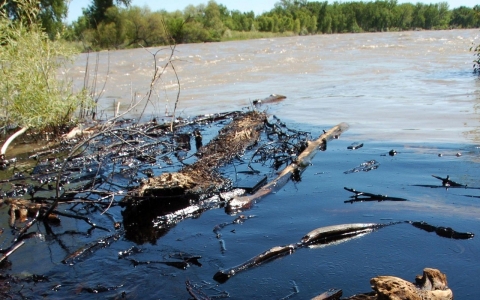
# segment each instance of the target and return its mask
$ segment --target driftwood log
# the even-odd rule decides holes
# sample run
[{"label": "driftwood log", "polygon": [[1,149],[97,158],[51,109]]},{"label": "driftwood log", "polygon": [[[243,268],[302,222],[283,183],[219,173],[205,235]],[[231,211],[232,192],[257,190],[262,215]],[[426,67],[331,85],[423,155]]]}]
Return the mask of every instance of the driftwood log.
[{"label": "driftwood log", "polygon": [[[373,292],[368,294],[360,294],[344,299],[353,300],[401,300],[405,299],[412,300],[449,300],[453,299],[453,292],[448,288],[446,275],[441,272],[437,269],[425,268],[422,276],[418,275],[416,276],[415,283],[412,283],[400,278],[392,276],[378,276],[371,279],[370,282],[372,286]],[[325,299],[341,299],[339,298],[319,298],[315,297],[314,300]]]},{"label": "driftwood log", "polygon": [[292,176],[298,176],[310,165],[313,158],[319,149],[326,150],[327,142],[335,138],[338,138],[342,133],[348,129],[348,124],[344,123],[340,123],[322,134],[315,141],[309,141],[307,147],[298,157],[297,161],[291,164],[281,171],[279,175],[273,180],[261,188],[255,193],[251,195],[236,197],[229,202],[226,210],[233,211],[244,208],[249,208],[253,203],[266,195],[271,193],[279,189],[286,184]]}]

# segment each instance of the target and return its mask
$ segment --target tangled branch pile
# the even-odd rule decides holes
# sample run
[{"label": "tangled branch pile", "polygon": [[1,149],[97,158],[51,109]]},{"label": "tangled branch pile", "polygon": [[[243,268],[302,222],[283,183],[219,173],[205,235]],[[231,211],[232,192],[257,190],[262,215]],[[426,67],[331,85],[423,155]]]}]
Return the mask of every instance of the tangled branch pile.
[{"label": "tangled branch pile", "polygon": [[215,171],[216,169],[236,156],[242,154],[246,148],[257,142],[266,117],[265,113],[261,113],[256,111],[252,111],[239,116],[221,130],[216,138],[211,141],[206,145],[200,148],[197,154],[199,158],[195,163],[188,165],[178,172],[172,173],[164,173],[157,177],[149,179],[138,188],[131,192],[129,196],[141,199],[165,195],[171,195],[173,190],[179,190],[185,194],[200,194],[207,195],[213,192],[217,192],[227,185],[228,180],[218,175]]}]

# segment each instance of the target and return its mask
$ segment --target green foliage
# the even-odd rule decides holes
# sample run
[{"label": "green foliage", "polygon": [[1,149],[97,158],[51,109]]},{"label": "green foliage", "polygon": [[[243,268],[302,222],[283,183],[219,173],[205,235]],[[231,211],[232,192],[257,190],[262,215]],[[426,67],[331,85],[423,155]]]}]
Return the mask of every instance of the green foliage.
[{"label": "green foliage", "polygon": [[480,44],[475,46],[474,46],[469,50],[474,52],[473,69],[474,73],[479,74],[480,74]]},{"label": "green foliage", "polygon": [[[109,17],[107,11],[114,6],[113,0],[92,0],[92,4],[83,12],[92,27],[95,28],[105,21],[109,21]],[[126,6],[130,6],[131,0],[116,0],[116,4],[118,5],[122,4]]]},{"label": "green foliage", "polygon": [[[131,7],[117,9],[118,15],[111,15],[112,5],[107,9],[96,8],[86,11],[82,17],[72,24],[68,31],[72,40],[80,40],[95,49],[161,45],[167,43],[169,39],[165,38],[165,28],[177,43],[211,42],[230,39],[238,32],[260,31],[281,35],[285,33],[301,35],[325,33],[370,32],[396,30],[467,28],[480,27],[479,6],[472,8],[463,7],[450,10],[446,1],[435,4],[413,3],[398,4],[397,0],[392,0],[324,2],[301,0],[280,0],[270,11],[257,16],[252,12],[229,11],[225,6],[211,0],[204,4],[187,6],[184,10],[170,13],[164,11],[152,12],[145,8]],[[102,18],[92,18],[92,11],[103,11]],[[92,0],[96,3],[107,3],[113,5],[113,0]],[[93,19],[97,22],[93,27],[88,21]],[[159,27],[159,23],[166,24]]]},{"label": "green foliage", "polygon": [[480,15],[479,17],[480,6],[477,5],[472,9],[462,6],[458,8],[452,10],[451,15],[451,23],[454,27],[463,28],[475,28],[480,26]]},{"label": "green foliage", "polygon": [[131,9],[123,10],[120,17],[125,23],[125,37],[128,42],[127,47],[134,45],[140,45],[146,47],[157,45],[165,44],[167,39],[163,22],[163,15],[159,12],[151,12],[149,8],[145,7],[144,8],[132,7]]},{"label": "green foliage", "polygon": [[[0,115],[5,126],[15,124],[21,127],[35,128],[41,130],[47,127],[55,127],[63,125],[70,121],[76,109],[86,98],[83,93],[77,94],[72,93],[70,83],[58,79],[58,70],[67,64],[76,52],[62,41],[52,41],[42,29],[41,24],[17,21],[1,17],[0,22],[0,78],[0,92],[2,104]],[[36,20],[35,9],[29,11],[29,20]],[[31,9],[27,1],[23,1],[26,5],[24,11]]]},{"label": "green foliage", "polygon": [[34,21],[33,19],[28,22],[41,22],[41,26],[51,39],[55,38],[58,33],[62,31],[63,27],[63,20],[66,16],[67,12],[67,4],[65,0],[24,0],[20,1],[16,0],[6,0],[4,1],[0,1],[0,11],[4,17],[17,21],[21,20],[25,21],[25,18],[32,15],[25,12],[23,8],[25,3],[29,3],[35,6],[37,10]]}]

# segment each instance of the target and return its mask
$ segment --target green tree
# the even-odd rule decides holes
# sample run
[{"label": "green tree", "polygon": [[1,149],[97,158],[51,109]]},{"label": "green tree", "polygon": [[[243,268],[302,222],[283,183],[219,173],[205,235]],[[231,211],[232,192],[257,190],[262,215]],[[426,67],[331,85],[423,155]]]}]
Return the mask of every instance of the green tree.
[{"label": "green tree", "polygon": [[225,13],[224,6],[218,5],[214,0],[210,0],[204,10],[202,18],[203,20],[203,24],[204,28],[208,31],[209,35],[208,41],[220,41],[221,38],[226,29],[223,23],[222,19],[225,19]]},{"label": "green tree", "polygon": [[124,10],[120,17],[121,17],[125,24],[126,28],[126,34],[127,46],[138,45],[149,47],[155,45],[165,44],[166,42],[165,31],[163,19],[164,19],[162,12],[153,12],[147,7],[139,8],[141,7],[132,7],[127,10]]},{"label": "green tree", "polygon": [[411,28],[412,26],[413,14],[414,9],[414,5],[409,3],[405,3],[395,7],[393,16],[392,25],[392,26],[402,30],[406,30]]},{"label": "green tree", "polygon": [[300,20],[296,19],[294,22],[293,31],[294,33],[299,34],[301,29],[301,27]]},{"label": "green tree", "polygon": [[327,1],[322,2],[318,2],[314,1],[315,2],[307,2],[305,6],[305,7],[312,15],[316,16],[317,20],[316,29],[318,31],[322,31],[322,23],[326,15],[326,10],[328,3]]},{"label": "green tree", "polygon": [[[91,5],[85,10],[84,9],[84,14],[88,19],[91,26],[95,28],[102,22],[107,20],[107,10],[115,5],[113,0],[93,0]],[[116,0],[116,5],[124,5],[128,7],[132,0]]]},{"label": "green tree", "polygon": [[[39,12],[35,15],[35,19],[31,22],[36,22],[40,21],[43,29],[48,33],[49,37],[53,39],[58,33],[62,31],[63,25],[63,21],[67,14],[67,1],[63,0],[30,0],[31,5],[37,8]],[[0,8],[3,16],[13,20],[25,19],[25,13],[21,8],[24,1],[10,0],[0,0]]]},{"label": "green tree", "polygon": [[0,155],[4,156],[10,142],[19,135],[31,128],[38,130],[49,128],[54,129],[69,123],[75,111],[86,99],[83,93],[73,94],[70,82],[57,79],[59,68],[69,63],[75,53],[73,49],[60,41],[52,41],[42,29],[41,25],[38,21],[38,6],[32,5],[32,1],[24,0],[18,0],[18,9],[22,16],[19,20],[13,20],[4,15],[0,19],[0,78],[0,92],[2,104],[0,114],[4,126],[16,124],[21,128],[6,141],[0,151]]},{"label": "green tree", "polygon": [[173,14],[168,15],[165,22],[167,27],[167,29],[170,35],[177,44],[182,43],[184,40],[184,28],[185,20],[182,14],[178,12],[176,12]]},{"label": "green tree", "polygon": [[425,5],[421,3],[417,3],[415,6],[412,17],[412,27],[421,28],[426,28],[425,25],[426,18],[425,17],[426,6]]},{"label": "green tree", "polygon": [[465,28],[471,28],[476,26],[474,25],[477,25],[475,21],[476,17],[475,11],[473,9],[463,6],[453,9],[450,24],[452,27]]},{"label": "green tree", "polygon": [[112,49],[110,48],[118,49],[125,43],[126,39],[126,24],[127,22],[125,17],[121,10],[120,10],[115,6],[111,6],[113,7],[108,8],[105,14],[107,21],[102,22],[97,26],[96,30],[92,31],[95,41],[94,45],[99,47],[102,49]]}]

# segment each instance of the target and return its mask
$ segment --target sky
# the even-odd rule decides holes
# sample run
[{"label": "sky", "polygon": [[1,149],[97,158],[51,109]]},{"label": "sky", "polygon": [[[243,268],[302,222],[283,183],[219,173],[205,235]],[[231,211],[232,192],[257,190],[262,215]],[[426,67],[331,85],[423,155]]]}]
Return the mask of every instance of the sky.
[{"label": "sky", "polygon": [[[242,12],[254,11],[255,15],[259,15],[265,12],[270,11],[279,0],[215,0],[216,3],[224,5],[230,10],[238,10]],[[187,6],[191,4],[195,6],[202,4],[207,4],[209,0],[166,0],[168,1],[152,0],[148,1],[144,0],[132,0],[132,5],[141,7],[148,6],[152,11],[165,10],[169,12],[172,12],[176,10],[182,10]],[[456,8],[462,6],[466,6],[471,8],[480,3],[478,0],[398,0],[398,3],[415,3],[419,2],[424,3],[433,3],[448,2],[450,9]],[[70,0],[69,11],[67,19],[67,22],[76,21],[82,14],[82,9],[87,7],[93,2],[90,0]],[[353,0],[340,0],[337,2],[349,2]],[[367,0],[357,0],[360,1],[369,1]],[[316,0],[320,2],[324,0]],[[330,0],[331,4],[334,1]]]}]

